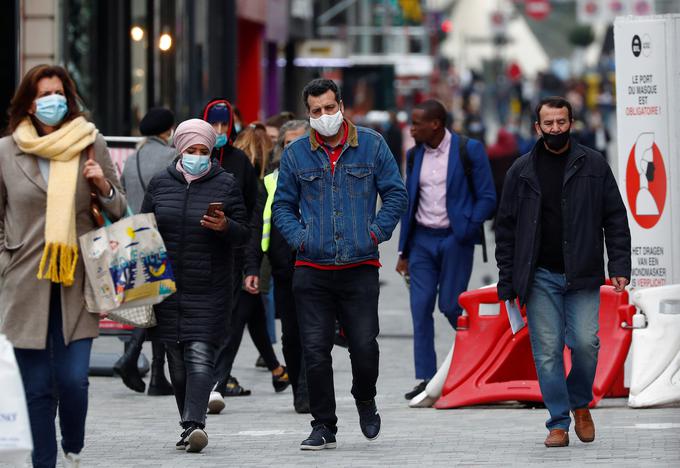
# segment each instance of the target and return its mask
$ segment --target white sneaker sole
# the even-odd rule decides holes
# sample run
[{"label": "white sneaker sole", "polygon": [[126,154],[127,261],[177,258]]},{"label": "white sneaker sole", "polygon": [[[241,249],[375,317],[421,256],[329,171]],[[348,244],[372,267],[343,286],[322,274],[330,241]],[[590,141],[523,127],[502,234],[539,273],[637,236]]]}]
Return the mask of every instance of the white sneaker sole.
[{"label": "white sneaker sole", "polygon": [[212,392],[208,404],[208,414],[219,414],[225,407],[225,403],[223,397],[217,392],[213,392],[218,396],[213,396]]},{"label": "white sneaker sole", "polygon": [[317,446],[301,445],[300,448],[301,450],[310,451],[317,451],[325,449],[335,449],[337,446],[337,442],[331,442],[323,445]]},{"label": "white sneaker sole", "polygon": [[190,434],[187,439],[188,444],[186,447],[186,451],[192,453],[197,453],[204,449],[208,444],[208,436],[203,430],[197,429]]}]

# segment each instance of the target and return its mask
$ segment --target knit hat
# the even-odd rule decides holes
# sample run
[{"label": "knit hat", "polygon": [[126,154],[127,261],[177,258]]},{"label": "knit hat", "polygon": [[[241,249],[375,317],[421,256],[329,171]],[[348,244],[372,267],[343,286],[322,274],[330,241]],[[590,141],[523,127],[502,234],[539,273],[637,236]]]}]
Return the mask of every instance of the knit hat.
[{"label": "knit hat", "polygon": [[174,135],[174,145],[179,154],[183,154],[188,148],[196,144],[201,144],[206,146],[211,153],[216,141],[217,134],[211,125],[203,120],[199,119],[189,119],[179,124],[176,129]]},{"label": "knit hat", "polygon": [[226,104],[222,103],[218,103],[211,106],[208,110],[206,120],[211,124],[221,122],[227,123],[231,121],[231,112],[229,108]]},{"label": "knit hat", "polygon": [[139,128],[142,135],[149,136],[158,135],[167,131],[175,124],[175,118],[173,112],[166,108],[160,107],[154,107],[149,110],[140,122]]}]

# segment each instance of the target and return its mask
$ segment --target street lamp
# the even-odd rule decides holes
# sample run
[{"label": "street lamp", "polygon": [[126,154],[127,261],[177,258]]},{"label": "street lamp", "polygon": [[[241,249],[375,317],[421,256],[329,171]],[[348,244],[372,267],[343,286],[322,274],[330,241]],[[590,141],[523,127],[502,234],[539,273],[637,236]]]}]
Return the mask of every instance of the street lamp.
[{"label": "street lamp", "polygon": [[170,34],[168,33],[163,33],[160,37],[159,39],[158,46],[161,51],[165,52],[169,50],[172,46],[172,38]]}]

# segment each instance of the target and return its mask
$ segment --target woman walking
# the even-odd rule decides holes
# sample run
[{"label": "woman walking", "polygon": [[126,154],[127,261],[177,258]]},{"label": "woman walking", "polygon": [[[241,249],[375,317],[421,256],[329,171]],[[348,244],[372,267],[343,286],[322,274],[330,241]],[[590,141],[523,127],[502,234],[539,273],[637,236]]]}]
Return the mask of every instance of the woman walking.
[{"label": "woman walking", "polygon": [[91,189],[95,192],[104,210],[113,221],[119,219],[125,211],[126,202],[104,140],[94,125],[83,117],[74,83],[65,69],[59,66],[39,65],[29,71],[19,85],[9,108],[9,136],[0,139],[0,274],[3,284],[0,294],[0,317],[4,317],[0,330],[12,342],[25,389],[34,445],[32,460],[34,468],[55,467],[57,457],[55,406],[59,415],[65,466],[78,466],[84,443],[85,425],[88,403],[88,371],[92,339],[98,335],[99,316],[88,312],[85,307],[86,277],[77,242],[79,236],[97,227],[90,213]]},{"label": "woman walking", "polygon": [[224,294],[232,285],[232,251],[234,247],[245,243],[249,235],[246,213],[241,193],[235,179],[211,160],[210,155],[216,140],[216,134],[211,125],[201,119],[192,119],[181,123],[176,130],[174,143],[179,157],[164,171],[156,175],[149,183],[141,211],[155,214],[160,232],[164,240],[177,282],[177,292],[155,307],[158,325],[150,330],[150,337],[165,342],[171,378],[183,430],[175,447],[190,452],[199,452],[209,443],[205,430],[205,420],[209,395],[214,383],[213,373],[216,347],[224,341],[231,305],[231,295]]}]

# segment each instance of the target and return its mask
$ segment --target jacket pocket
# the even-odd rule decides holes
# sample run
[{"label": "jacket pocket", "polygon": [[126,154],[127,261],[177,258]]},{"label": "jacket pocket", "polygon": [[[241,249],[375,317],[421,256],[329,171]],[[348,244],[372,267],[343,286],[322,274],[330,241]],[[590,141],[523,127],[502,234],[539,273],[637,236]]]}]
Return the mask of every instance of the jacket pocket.
[{"label": "jacket pocket", "polygon": [[0,255],[0,276],[4,276],[10,266],[13,254],[20,249],[24,245],[24,241],[22,241],[17,244],[13,245],[9,245],[6,238],[4,241],[4,249]]},{"label": "jacket pocket", "polygon": [[364,197],[370,194],[371,190],[372,177],[370,177],[373,172],[373,168],[369,166],[345,166],[345,170],[347,175],[347,180],[349,187],[350,196],[355,197]]},{"label": "jacket pocket", "polygon": [[302,196],[306,199],[311,200],[318,200],[322,198],[323,194],[323,169],[311,169],[298,172],[298,177],[300,184]]}]

